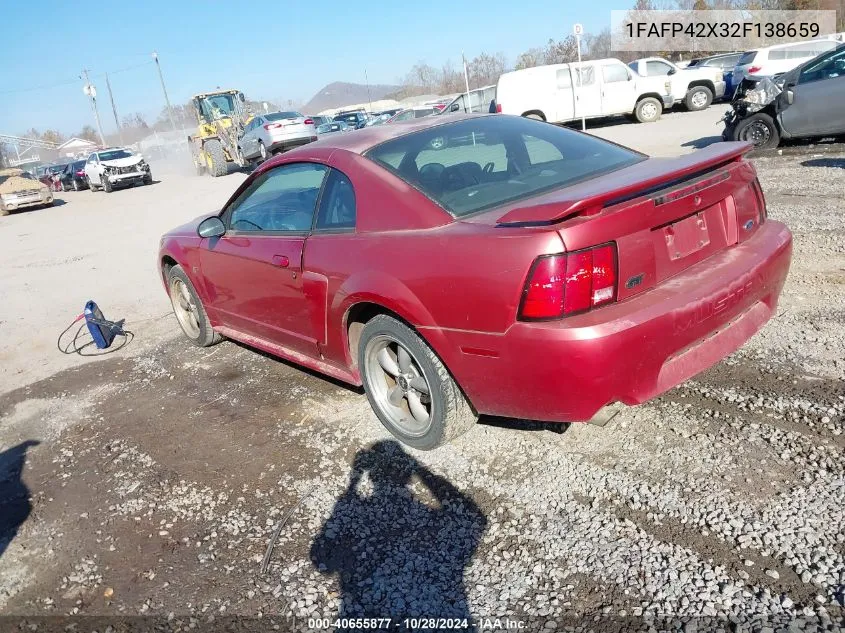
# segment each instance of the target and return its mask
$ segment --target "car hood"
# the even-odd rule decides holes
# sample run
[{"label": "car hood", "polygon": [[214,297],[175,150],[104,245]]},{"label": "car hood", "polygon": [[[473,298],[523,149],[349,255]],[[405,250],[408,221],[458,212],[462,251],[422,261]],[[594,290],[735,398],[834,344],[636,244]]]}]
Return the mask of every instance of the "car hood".
[{"label": "car hood", "polygon": [[132,156],[130,157],[105,161],[101,161],[102,165],[110,167],[126,167],[133,166],[143,161],[143,157],[139,156]]}]

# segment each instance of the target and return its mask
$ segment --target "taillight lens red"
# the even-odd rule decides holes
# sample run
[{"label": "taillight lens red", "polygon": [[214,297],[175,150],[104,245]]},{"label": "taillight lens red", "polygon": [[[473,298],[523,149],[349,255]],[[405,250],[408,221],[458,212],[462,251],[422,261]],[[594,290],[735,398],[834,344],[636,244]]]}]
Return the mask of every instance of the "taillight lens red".
[{"label": "taillight lens red", "polygon": [[763,67],[757,66],[752,66],[748,68],[748,73],[751,74],[755,74],[761,71]]},{"label": "taillight lens red", "polygon": [[265,130],[268,130],[282,127],[282,124],[278,123],[274,123],[270,124],[266,124],[263,126]]},{"label": "taillight lens red", "polygon": [[752,182],[752,189],[753,189],[757,200],[759,211],[759,217],[758,224],[762,224],[767,217],[767,211],[765,198],[758,178],[755,178]]},{"label": "taillight lens red", "polygon": [[307,118],[306,118],[303,123],[307,125],[308,124],[312,124],[314,123],[313,119]]},{"label": "taillight lens red", "polygon": [[586,311],[617,300],[617,260],[615,244],[610,243],[588,249],[562,254],[539,257],[534,263],[525,285],[519,315],[522,320],[537,320],[552,319]]}]

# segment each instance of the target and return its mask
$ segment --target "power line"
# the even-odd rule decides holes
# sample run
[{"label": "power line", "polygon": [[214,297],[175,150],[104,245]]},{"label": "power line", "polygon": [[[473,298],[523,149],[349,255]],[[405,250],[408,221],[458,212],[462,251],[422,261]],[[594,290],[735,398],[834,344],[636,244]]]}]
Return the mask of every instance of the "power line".
[{"label": "power line", "polygon": [[[0,91],[0,95],[21,93],[52,89],[58,87],[74,84],[78,83],[78,78],[61,81],[56,83],[9,90],[4,90]],[[106,74],[113,75],[151,65],[155,63],[154,61],[148,61],[129,66],[113,71],[105,71],[98,73],[92,73],[91,76],[96,78],[105,77]]]}]

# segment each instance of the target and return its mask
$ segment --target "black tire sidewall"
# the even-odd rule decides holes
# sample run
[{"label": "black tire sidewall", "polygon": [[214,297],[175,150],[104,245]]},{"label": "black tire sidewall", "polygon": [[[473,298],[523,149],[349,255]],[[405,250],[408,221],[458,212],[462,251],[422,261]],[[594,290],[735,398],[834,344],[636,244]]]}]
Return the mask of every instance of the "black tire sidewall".
[{"label": "black tire sidewall", "polygon": [[[697,86],[692,88],[686,98],[685,104],[688,110],[693,111],[698,111],[706,109],[712,104],[713,97],[713,93],[707,86]],[[697,92],[704,92],[707,97],[705,105],[700,107],[696,107],[692,105],[692,101],[693,95]]]},{"label": "black tire sidewall", "polygon": [[742,140],[741,137],[742,132],[756,121],[761,121],[769,128],[770,132],[769,140],[764,144],[759,146],[755,145],[755,149],[767,149],[775,147],[779,144],[780,136],[773,119],[767,114],[762,112],[758,112],[738,122],[734,128],[733,133],[734,140]]},{"label": "black tire sidewall", "polygon": [[[378,316],[367,323],[362,332],[358,348],[358,365],[367,398],[375,414],[386,428],[403,443],[420,450],[430,450],[440,445],[445,434],[446,400],[443,393],[443,385],[436,369],[428,356],[430,349],[424,341],[409,328],[395,319],[385,316]],[[431,389],[431,425],[424,436],[411,436],[404,433],[383,416],[372,395],[366,368],[366,346],[373,338],[382,335],[387,336],[397,341],[411,353],[415,362],[423,373]]]},{"label": "black tire sidewall", "polygon": [[[649,123],[657,121],[660,117],[660,112],[662,105],[658,100],[652,97],[646,97],[638,102],[636,106],[634,116],[639,123]],[[657,116],[650,119],[645,119],[642,117],[641,110],[644,105],[651,102],[653,102],[657,108]]]}]

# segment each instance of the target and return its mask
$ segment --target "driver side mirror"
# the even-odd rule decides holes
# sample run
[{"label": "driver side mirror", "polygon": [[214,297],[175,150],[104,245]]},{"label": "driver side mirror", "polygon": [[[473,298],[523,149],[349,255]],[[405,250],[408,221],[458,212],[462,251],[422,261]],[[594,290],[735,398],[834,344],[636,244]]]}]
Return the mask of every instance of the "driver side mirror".
[{"label": "driver side mirror", "polygon": [[794,91],[790,89],[786,89],[786,100],[789,105],[792,105],[794,102]]},{"label": "driver side mirror", "polygon": [[460,107],[460,106],[457,102],[450,107],[450,112],[455,112],[459,111]]},{"label": "driver side mirror", "polygon": [[667,73],[667,75],[673,75],[677,73],[677,69],[673,68],[670,68]]},{"label": "driver side mirror", "polygon": [[202,221],[197,228],[198,235],[203,238],[212,238],[219,237],[225,234],[226,231],[225,226],[222,221],[218,216],[211,216]]}]

